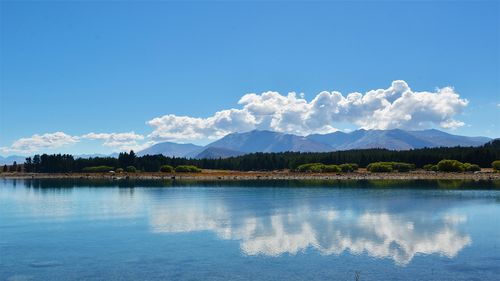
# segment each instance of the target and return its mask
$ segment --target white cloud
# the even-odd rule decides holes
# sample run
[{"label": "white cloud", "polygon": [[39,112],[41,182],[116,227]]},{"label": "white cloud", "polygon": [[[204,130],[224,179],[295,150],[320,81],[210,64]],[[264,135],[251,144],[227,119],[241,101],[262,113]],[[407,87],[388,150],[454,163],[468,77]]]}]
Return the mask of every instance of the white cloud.
[{"label": "white cloud", "polygon": [[68,145],[73,144],[79,141],[79,137],[73,136],[68,135],[63,132],[56,132],[54,133],[48,133],[40,135],[36,134],[30,137],[20,139],[16,141],[9,147],[1,147],[0,150],[5,153],[29,153],[41,150],[42,149],[47,149],[56,148]]},{"label": "white cloud", "polygon": [[146,123],[156,128],[148,137],[154,140],[184,140],[207,139],[216,139],[235,131],[244,131],[253,129],[257,124],[251,114],[244,110],[230,109],[217,112],[212,116],[208,118],[197,118],[185,116],[178,116],[170,114],[155,118]]},{"label": "white cloud", "polygon": [[118,133],[97,133],[91,132],[80,137],[84,139],[95,140],[104,140],[103,146],[112,147],[114,151],[119,151],[140,150],[151,145],[151,142],[139,143],[139,141],[144,140],[144,136],[131,131],[132,132]]},{"label": "white cloud", "polygon": [[222,110],[207,118],[201,118],[185,116],[167,115],[155,118],[147,122],[155,130],[148,136],[155,140],[171,140],[178,141],[204,139],[215,139],[232,132],[240,132],[255,129],[265,129],[302,135],[313,133],[324,133],[336,131],[335,125],[344,122],[351,123],[365,129],[391,129],[395,128],[410,129],[421,129],[433,126],[439,126],[446,129],[452,129],[465,125],[460,121],[453,118],[467,106],[468,100],[460,98],[453,88],[447,87],[431,92],[413,92],[405,81],[400,80],[392,82],[389,88],[368,91],[364,94],[358,93],[351,93],[345,96],[339,92],[322,91],[309,102],[302,95],[298,96],[294,93],[289,93],[286,97],[277,92],[267,92],[260,94],[251,93],[243,96],[238,103],[242,108]]},{"label": "white cloud", "polygon": [[238,102],[240,108],[232,108],[219,111],[206,118],[202,118],[169,114],[146,121],[154,129],[147,137],[134,132],[114,133],[90,133],[80,136],[71,136],[61,132],[43,134],[17,140],[9,147],[0,147],[0,153],[29,153],[76,143],[81,140],[102,140],[104,146],[111,147],[113,151],[141,150],[157,142],[166,140],[179,141],[214,140],[233,132],[241,132],[257,129],[264,129],[301,135],[332,132],[337,130],[336,125],[352,124],[360,128],[369,129],[421,129],[436,126],[446,129],[452,129],[466,125],[462,121],[454,119],[467,105],[469,101],[460,98],[453,88],[447,87],[430,92],[413,92],[404,80],[393,81],[388,89],[371,90],[363,94],[355,92],[344,95],[339,92],[322,91],[308,102],[302,94],[298,95],[292,92],[285,96],[271,91],[260,94],[251,93],[242,96]]},{"label": "white cloud", "polygon": [[102,146],[111,147],[113,151],[127,151],[131,150],[138,151],[150,146],[155,143],[151,141],[142,142],[145,138],[145,137],[132,131],[133,132],[117,133],[90,133],[79,136],[72,136],[62,132],[48,133],[40,135],[36,134],[30,137],[20,139],[16,141],[9,147],[0,147],[0,151],[4,153],[16,153],[27,154],[41,151],[45,149],[51,149],[74,144],[84,140],[100,140],[104,141]]}]

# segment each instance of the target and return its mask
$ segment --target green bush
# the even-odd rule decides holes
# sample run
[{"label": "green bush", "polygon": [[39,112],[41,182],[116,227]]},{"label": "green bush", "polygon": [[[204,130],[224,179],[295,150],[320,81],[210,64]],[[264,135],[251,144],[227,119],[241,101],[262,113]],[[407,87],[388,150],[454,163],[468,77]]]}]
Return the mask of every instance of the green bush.
[{"label": "green bush", "polygon": [[326,165],[322,164],[317,164],[319,165],[313,165],[309,167],[310,172],[316,173],[320,173],[323,172],[324,166]]},{"label": "green bush", "polygon": [[112,171],[115,168],[108,166],[92,166],[90,167],[84,167],[82,170],[82,172],[89,173],[99,173]]},{"label": "green bush", "polygon": [[475,164],[468,163],[464,163],[463,166],[464,166],[464,170],[470,172],[480,171],[481,170],[479,166]]},{"label": "green bush", "polygon": [[325,166],[321,163],[309,163],[307,164],[303,164],[298,166],[296,170],[299,172],[314,172],[319,170],[320,173],[322,166]]},{"label": "green bush", "polygon": [[348,164],[347,163],[339,165],[340,168],[342,172],[353,172],[355,169],[352,164]]},{"label": "green bush", "polygon": [[352,167],[353,171],[357,171],[359,169],[359,165],[355,163],[346,163],[352,166],[350,167]]},{"label": "green bush", "polygon": [[189,165],[180,165],[175,168],[175,172],[184,173],[197,173],[202,171],[201,169],[195,166]]},{"label": "green bush", "polygon": [[374,162],[376,163],[372,163],[367,166],[367,170],[371,172],[377,173],[378,172],[391,172],[393,171],[392,164],[391,162]]},{"label": "green bush", "polygon": [[403,172],[407,172],[415,169],[415,165],[414,164],[399,162],[375,162],[373,163],[372,163],[367,166],[367,170],[371,172],[389,172],[394,171]]},{"label": "green bush", "polygon": [[321,172],[330,173],[336,173],[341,172],[341,168],[337,165],[323,165]]},{"label": "green bush", "polygon": [[495,172],[500,172],[500,160],[495,160],[497,161],[493,161],[491,164],[492,167]]},{"label": "green bush", "polygon": [[423,169],[427,171],[432,171],[434,164],[427,164],[423,166]]},{"label": "green bush", "polygon": [[127,166],[125,169],[126,172],[131,173],[136,173],[137,171],[137,169],[133,166]]},{"label": "green bush", "polygon": [[444,160],[439,161],[437,165],[438,171],[447,172],[463,172],[465,169],[464,164],[459,161],[455,160],[444,159]]},{"label": "green bush", "polygon": [[170,173],[174,172],[174,168],[172,166],[168,165],[164,165],[160,167],[160,172],[166,173]]},{"label": "green bush", "polygon": [[415,169],[415,165],[413,164],[398,162],[392,162],[392,166],[393,170],[397,170],[399,172],[408,172]]},{"label": "green bush", "polygon": [[327,165],[320,163],[306,163],[308,164],[303,164],[298,166],[295,170],[298,172],[302,172],[323,173],[331,173],[346,172],[350,172],[354,171],[358,169],[358,165],[356,164],[345,164],[337,165],[331,164],[333,165]]}]

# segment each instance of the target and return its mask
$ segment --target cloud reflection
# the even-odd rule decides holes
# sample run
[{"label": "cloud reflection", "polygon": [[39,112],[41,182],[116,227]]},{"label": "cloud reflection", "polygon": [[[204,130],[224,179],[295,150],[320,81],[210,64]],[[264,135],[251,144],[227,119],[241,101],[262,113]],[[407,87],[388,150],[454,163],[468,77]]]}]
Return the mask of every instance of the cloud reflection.
[{"label": "cloud reflection", "polygon": [[408,212],[393,214],[386,212],[365,212],[357,213],[352,210],[318,209],[303,207],[297,210],[284,208],[275,209],[271,214],[257,215],[243,211],[233,214],[223,201],[205,205],[194,202],[188,203],[184,201],[182,205],[171,204],[167,207],[156,207],[152,209],[150,221],[153,232],[162,233],[176,233],[200,231],[209,231],[214,233],[221,239],[240,241],[241,251],[247,255],[279,256],[285,254],[293,255],[308,249],[314,249],[324,255],[338,255],[344,252],[355,254],[365,254],[377,258],[389,258],[399,265],[406,265],[417,255],[437,254],[451,258],[455,257],[462,249],[471,243],[471,238],[458,230],[458,226],[466,221],[465,217],[447,214],[435,217],[427,217],[419,213]]}]

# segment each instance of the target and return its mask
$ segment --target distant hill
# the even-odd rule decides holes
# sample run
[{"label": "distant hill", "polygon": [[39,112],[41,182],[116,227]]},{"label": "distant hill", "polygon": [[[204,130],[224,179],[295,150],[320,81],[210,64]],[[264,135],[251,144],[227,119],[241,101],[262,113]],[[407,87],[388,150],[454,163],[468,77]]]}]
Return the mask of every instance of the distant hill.
[{"label": "distant hill", "polygon": [[490,138],[484,137],[469,137],[449,134],[435,129],[418,131],[407,131],[399,129],[391,130],[357,130],[350,133],[338,132],[327,134],[315,134],[307,136],[308,139],[331,146],[332,150],[342,150],[372,148],[384,148],[394,150],[404,150],[428,147],[442,147],[465,146],[479,146],[491,140]]},{"label": "distant hill", "polygon": [[[201,159],[206,158],[224,158],[259,152],[283,152],[287,151],[304,152],[324,152],[357,149],[382,148],[393,150],[406,150],[430,147],[479,146],[489,142],[495,145],[499,143],[498,139],[493,142],[491,138],[483,137],[470,137],[451,134],[435,129],[416,131],[408,131],[399,129],[387,130],[365,130],[361,129],[348,133],[340,131],[328,134],[312,134],[307,137],[264,130],[254,130],[249,132],[229,134],[220,139],[205,146],[200,146],[192,144],[182,144],[170,142],[164,142],[156,144],[136,153],[140,156],[160,154],[171,157],[181,157]],[[11,165],[14,161],[24,164],[25,156],[15,156],[0,157],[0,165]],[[78,158],[99,157],[107,156],[100,154],[83,154],[74,156]],[[118,157],[118,153],[113,153],[108,157]]]},{"label": "distant hill", "polygon": [[215,147],[209,147],[205,149],[200,153],[198,154],[193,158],[200,159],[207,159],[226,158],[239,156],[245,154],[244,152],[223,148]]},{"label": "distant hill", "polygon": [[154,145],[141,151],[137,152],[137,155],[141,156],[146,155],[151,155],[162,154],[166,156],[175,157],[185,157],[191,153],[194,152],[198,153],[202,151],[204,147],[196,145],[188,143],[189,144],[181,144],[170,142],[163,142]]},{"label": "distant hill", "polygon": [[12,165],[14,161],[15,162],[18,164],[22,164],[25,162],[26,156],[12,155],[13,156],[8,156],[6,157],[0,156],[0,165]]},{"label": "distant hill", "polygon": [[76,155],[73,157],[78,158],[87,158],[104,157],[112,157],[116,158],[117,156],[118,155],[114,156],[113,155],[113,154],[108,155],[106,154],[94,153],[96,154],[82,154]]},{"label": "distant hill", "polygon": [[279,152],[290,151],[313,152],[323,152],[331,150],[330,146],[307,139],[306,137],[263,130],[253,130],[253,131],[242,133],[235,133],[229,134],[217,141],[208,144],[207,147],[215,147],[224,148],[236,151],[240,151],[245,153],[262,152]]},{"label": "distant hill", "polygon": [[209,144],[204,147],[191,144],[180,144],[169,142],[159,143],[139,152],[138,155],[155,154],[162,154],[166,156],[171,156],[193,158],[224,158],[257,152],[282,152],[286,151],[307,152],[323,152],[356,149],[375,148],[383,148],[393,150],[405,150],[430,147],[477,146],[482,145],[492,140],[486,137],[472,137],[455,135],[433,129],[417,131],[408,131],[399,129],[387,130],[365,130],[361,129],[348,133],[340,131],[328,134],[312,134],[307,137],[264,130],[254,130],[249,132],[229,134],[220,139]]}]

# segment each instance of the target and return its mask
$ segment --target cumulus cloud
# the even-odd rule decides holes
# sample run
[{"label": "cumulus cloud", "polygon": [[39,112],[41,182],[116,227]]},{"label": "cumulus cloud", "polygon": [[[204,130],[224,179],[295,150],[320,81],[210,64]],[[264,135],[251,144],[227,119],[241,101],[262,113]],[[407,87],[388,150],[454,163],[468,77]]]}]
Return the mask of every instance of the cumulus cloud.
[{"label": "cumulus cloud", "polygon": [[155,128],[153,132],[148,136],[154,140],[184,140],[207,139],[217,139],[229,133],[237,131],[243,131],[250,130],[256,127],[257,123],[251,113],[245,110],[237,109],[230,109],[217,112],[212,116],[208,118],[198,118],[186,116],[178,116],[170,114],[155,118],[146,123]]},{"label": "cumulus cloud", "polygon": [[133,132],[115,133],[95,133],[93,132],[79,136],[72,136],[62,132],[48,133],[40,135],[36,134],[30,137],[22,138],[13,142],[11,146],[7,147],[0,147],[0,151],[4,153],[16,153],[27,154],[41,151],[45,149],[51,149],[71,145],[84,140],[99,140],[103,141],[103,146],[111,147],[113,151],[118,151],[141,150],[153,144],[153,141],[143,141],[145,137],[132,131]]},{"label": "cumulus cloud", "polygon": [[138,143],[146,138],[142,135],[138,134],[132,131],[131,132],[119,133],[96,133],[92,132],[81,136],[81,138],[85,139],[94,140],[104,140],[103,146],[111,147],[117,151],[140,150],[150,145],[150,142],[142,143]]},{"label": "cumulus cloud", "polygon": [[261,94],[250,93],[243,96],[238,103],[241,107],[219,111],[207,118],[200,118],[187,116],[167,115],[155,118],[146,123],[153,127],[153,132],[148,136],[155,140],[178,140],[215,139],[232,132],[238,132],[256,129],[265,129],[302,135],[313,133],[326,133],[336,131],[335,125],[345,121],[365,129],[391,129],[395,128],[410,129],[422,129],[435,126],[447,129],[452,129],[465,125],[454,117],[468,105],[467,99],[461,99],[458,93],[451,87],[446,87],[430,92],[425,91],[421,92],[413,91],[404,80],[393,81],[389,88],[384,89],[371,90],[363,94],[356,92],[345,95],[336,91],[329,92],[325,91],[321,92],[310,101],[292,92],[285,96],[277,92],[265,92]]},{"label": "cumulus cloud", "polygon": [[140,150],[158,142],[166,140],[183,142],[201,140],[214,140],[233,132],[242,132],[257,129],[264,129],[301,135],[316,133],[327,133],[336,131],[338,124],[349,123],[363,129],[392,129],[397,128],[415,130],[436,126],[446,129],[453,129],[466,125],[461,121],[454,118],[468,105],[467,99],[462,99],[452,87],[446,87],[430,92],[425,91],[419,92],[413,91],[405,81],[396,80],[386,89],[371,90],[363,94],[356,92],[345,95],[336,91],[322,91],[309,101],[293,92],[285,96],[277,92],[270,91],[259,94],[251,93],[242,96],[238,102],[239,108],[232,108],[219,111],[206,118],[187,116],[181,116],[170,114],[154,118],[146,122],[154,129],[147,137],[134,132],[114,133],[97,133],[93,132],[80,136],[71,136],[61,132],[43,134],[17,140],[9,147],[0,147],[2,153],[29,153],[49,148],[54,148],[75,143],[81,140],[102,140],[105,147],[111,147],[113,151]]},{"label": "cumulus cloud", "polygon": [[36,134],[30,137],[22,138],[16,141],[9,147],[1,147],[0,150],[5,153],[29,153],[41,150],[42,149],[48,149],[61,147],[67,145],[73,144],[79,141],[79,137],[66,134],[63,132],[57,132],[53,133],[48,133],[40,135]]}]

